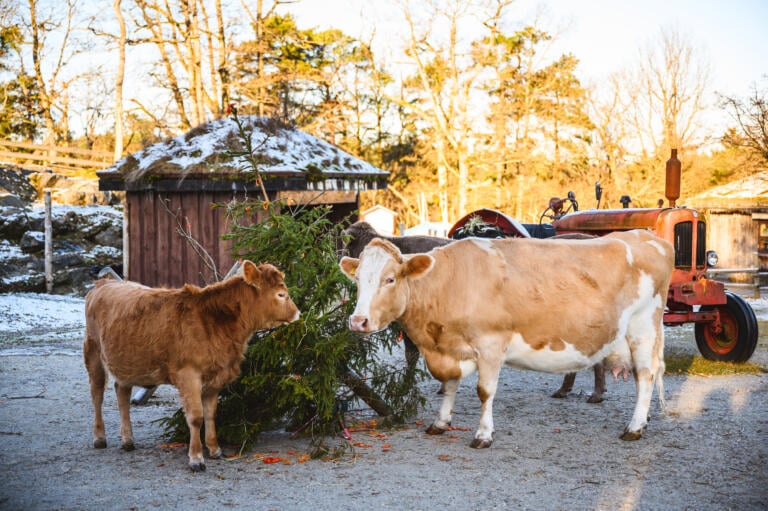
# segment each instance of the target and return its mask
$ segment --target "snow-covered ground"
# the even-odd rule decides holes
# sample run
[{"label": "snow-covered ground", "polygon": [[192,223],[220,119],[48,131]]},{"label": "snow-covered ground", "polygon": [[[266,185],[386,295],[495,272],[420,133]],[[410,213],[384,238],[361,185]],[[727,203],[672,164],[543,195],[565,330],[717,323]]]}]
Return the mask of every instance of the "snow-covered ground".
[{"label": "snow-covered ground", "polygon": [[53,353],[74,354],[78,355],[84,332],[84,298],[67,295],[54,295],[27,293],[0,294],[0,356],[4,356],[37,352],[41,354]]}]

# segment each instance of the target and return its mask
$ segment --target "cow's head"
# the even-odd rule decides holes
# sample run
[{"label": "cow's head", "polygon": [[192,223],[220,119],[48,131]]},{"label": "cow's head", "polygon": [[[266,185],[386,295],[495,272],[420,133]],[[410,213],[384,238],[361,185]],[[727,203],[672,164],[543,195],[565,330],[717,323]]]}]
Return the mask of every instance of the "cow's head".
[{"label": "cow's head", "polygon": [[262,328],[271,328],[297,320],[300,316],[300,312],[290,297],[284,278],[284,274],[271,264],[262,264],[258,266],[252,262],[245,260],[242,265],[241,271],[243,279],[257,292],[258,298],[256,312],[261,316]]},{"label": "cow's head", "polygon": [[431,270],[434,264],[434,258],[427,254],[403,256],[396,246],[384,239],[374,239],[365,248],[358,259],[347,257],[341,258],[340,267],[346,275],[357,283],[357,302],[355,310],[349,320],[350,330],[366,333],[376,332],[384,328],[391,322],[399,318],[405,311],[410,293],[409,280],[421,278]]}]

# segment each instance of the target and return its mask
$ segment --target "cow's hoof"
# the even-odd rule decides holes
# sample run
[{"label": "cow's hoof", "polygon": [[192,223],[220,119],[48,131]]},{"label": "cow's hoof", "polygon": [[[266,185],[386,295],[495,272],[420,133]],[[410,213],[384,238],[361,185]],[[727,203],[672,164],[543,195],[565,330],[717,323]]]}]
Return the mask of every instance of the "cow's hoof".
[{"label": "cow's hoof", "polygon": [[619,438],[625,441],[632,441],[639,440],[642,436],[642,430],[636,431],[625,430],[623,434]]},{"label": "cow's hoof", "polygon": [[131,440],[132,441],[124,442],[121,446],[122,450],[127,451],[132,451],[135,449],[135,445],[133,441]]},{"label": "cow's hoof", "polygon": [[479,449],[483,448],[487,448],[491,446],[493,441],[492,439],[484,439],[474,438],[470,444],[470,447],[473,448]]},{"label": "cow's hoof", "polygon": [[206,466],[204,462],[191,462],[190,461],[189,466],[192,472],[203,472],[206,470]]},{"label": "cow's hoof", "polygon": [[437,426],[433,423],[427,428],[425,432],[430,435],[440,435],[444,433],[448,430],[446,428],[442,428]]},{"label": "cow's hoof", "polygon": [[102,438],[97,438],[99,439],[94,439],[93,443],[93,447],[99,449],[103,449],[107,447],[107,444],[106,439]]},{"label": "cow's hoof", "polygon": [[593,394],[587,399],[587,403],[590,403],[595,404],[600,403],[604,401],[604,398],[601,396],[597,396]]},{"label": "cow's hoof", "polygon": [[559,399],[566,398],[568,394],[568,391],[559,390],[557,391],[550,396],[553,398],[557,398]]},{"label": "cow's hoof", "polygon": [[209,457],[213,459],[221,459],[223,454],[221,449],[217,448],[214,452],[209,450]]}]

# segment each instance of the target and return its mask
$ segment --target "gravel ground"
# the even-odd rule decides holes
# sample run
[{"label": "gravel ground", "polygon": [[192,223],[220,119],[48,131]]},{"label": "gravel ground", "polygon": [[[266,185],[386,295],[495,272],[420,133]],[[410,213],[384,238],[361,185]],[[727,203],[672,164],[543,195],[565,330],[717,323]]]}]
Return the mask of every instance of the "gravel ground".
[{"label": "gravel ground", "polygon": [[[548,397],[560,384],[560,376],[504,368],[494,407],[496,432],[493,447],[481,451],[468,448],[481,411],[471,378],[462,383],[454,415],[454,430],[435,438],[422,432],[435,416],[440,402],[435,381],[423,382],[430,402],[408,426],[395,430],[364,429],[352,433],[356,452],[334,461],[304,461],[309,441],[279,431],[263,435],[254,449],[229,460],[207,460],[208,471],[194,474],[187,469],[186,446],[167,445],[157,420],[180,407],[174,387],[162,386],[148,404],[131,410],[137,449],[126,453],[119,448],[118,415],[114,392],[107,391],[104,408],[109,448],[100,450],[91,448],[92,407],[80,350],[81,328],[70,319],[83,306],[80,299],[63,300],[64,313],[43,298],[32,308],[44,312],[28,327],[19,318],[18,296],[0,296],[0,510],[253,509],[257,510],[422,509],[491,509],[764,510],[768,505],[768,374],[713,377],[666,375],[665,382],[668,411],[662,416],[654,396],[649,427],[641,441],[624,443],[618,437],[632,413],[635,392],[633,382],[609,382],[605,402],[595,405],[585,403],[592,384],[592,373],[580,373],[573,394],[561,401]],[[690,327],[668,328],[668,350],[696,351]],[[753,361],[768,369],[768,337],[763,332]],[[753,302],[764,328],[768,301]],[[269,458],[281,458],[276,464],[264,463]]]}]

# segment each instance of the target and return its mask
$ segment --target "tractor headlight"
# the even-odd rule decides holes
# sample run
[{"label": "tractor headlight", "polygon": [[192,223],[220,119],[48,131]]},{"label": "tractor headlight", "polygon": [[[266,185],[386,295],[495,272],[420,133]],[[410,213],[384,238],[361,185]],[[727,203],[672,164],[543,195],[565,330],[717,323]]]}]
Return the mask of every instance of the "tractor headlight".
[{"label": "tractor headlight", "polygon": [[707,266],[710,267],[714,267],[717,265],[718,261],[718,257],[717,253],[713,250],[710,250],[706,252],[706,258]]}]

